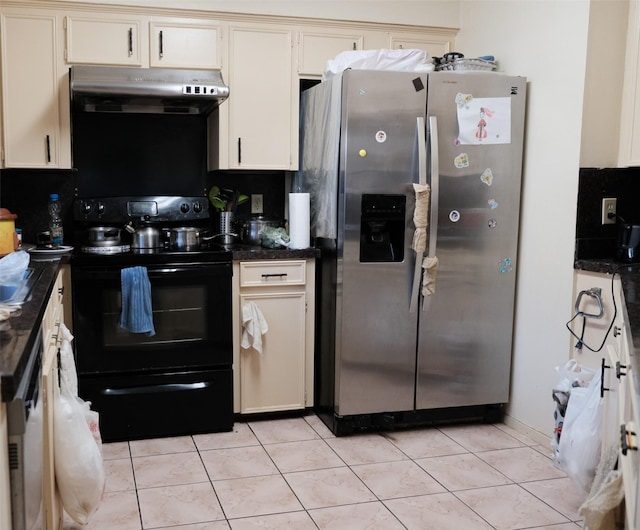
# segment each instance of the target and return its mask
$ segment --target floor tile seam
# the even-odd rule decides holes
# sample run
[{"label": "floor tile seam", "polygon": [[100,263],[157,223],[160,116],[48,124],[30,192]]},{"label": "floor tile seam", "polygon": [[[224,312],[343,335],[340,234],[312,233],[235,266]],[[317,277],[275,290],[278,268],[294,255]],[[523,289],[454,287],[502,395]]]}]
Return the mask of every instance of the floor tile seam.
[{"label": "floor tile seam", "polygon": [[189,451],[172,451],[159,453],[131,456],[132,460],[137,459],[145,458],[149,458],[165,456],[169,456],[185,454],[190,454],[198,452],[197,448]]},{"label": "floor tile seam", "polygon": [[331,506],[306,509],[305,510],[316,526],[318,526],[311,514],[312,512],[334,508],[339,507],[359,505],[369,504],[374,503],[380,503],[388,512],[403,528],[407,529],[407,527],[391,509],[385,503],[383,499],[373,500],[353,503],[343,504],[345,505]]},{"label": "floor tile seam", "polygon": [[213,488],[213,484],[211,480],[207,479],[208,480],[202,480],[190,482],[184,482],[170,483],[158,485],[148,486],[137,486],[136,490],[138,492],[151,490],[165,488],[170,488],[182,486],[188,486],[200,484],[210,484]]},{"label": "floor tile seam", "polygon": [[542,478],[538,477],[529,479],[515,479],[509,476],[494,465],[480,456],[479,454],[474,453],[480,460],[492,468],[496,471],[510,480],[515,483],[525,483],[538,481],[555,479],[566,478],[566,475],[562,477],[550,477]]},{"label": "floor tile seam", "polygon": [[573,519],[561,512],[556,508],[552,506],[546,501],[533,492],[522,486],[522,484],[529,484],[537,482],[545,482],[551,480],[563,480],[563,476],[558,478],[550,479],[543,479],[532,481],[523,481],[518,483],[518,486],[525,491],[533,496],[541,502],[542,502],[574,523],[583,521],[583,517],[580,516],[579,512],[576,512],[579,517],[577,519]]},{"label": "floor tile seam", "polygon": [[[480,490],[480,489],[497,488],[507,486],[517,486],[521,490],[526,493],[532,496],[537,500],[541,502],[550,509],[566,520],[557,523],[553,523],[553,525],[561,524],[565,524],[575,522],[568,517],[563,514],[557,509],[550,505],[546,502],[524,488],[518,483],[508,485],[489,486],[482,488],[474,488]],[[451,492],[454,496],[480,517],[483,517],[477,512],[461,498],[455,493],[462,493],[462,491],[458,492]],[[524,530],[527,528],[538,528],[541,526],[539,524],[535,524],[528,527],[519,527],[518,530]],[[553,527],[550,523],[549,525],[544,525],[553,528]],[[490,524],[487,520],[486,523]],[[464,491],[470,491],[469,489]]]}]

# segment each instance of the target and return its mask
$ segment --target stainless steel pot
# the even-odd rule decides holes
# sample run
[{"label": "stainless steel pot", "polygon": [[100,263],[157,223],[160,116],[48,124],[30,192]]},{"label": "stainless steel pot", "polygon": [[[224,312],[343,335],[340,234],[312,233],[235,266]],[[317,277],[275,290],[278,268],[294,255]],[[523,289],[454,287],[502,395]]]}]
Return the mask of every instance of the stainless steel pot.
[{"label": "stainless steel pot", "polygon": [[201,238],[199,229],[192,227],[179,227],[167,229],[166,233],[169,246],[172,250],[187,251],[198,250]]},{"label": "stainless steel pot", "polygon": [[116,246],[121,244],[121,231],[119,228],[97,226],[88,228],[88,246],[101,247]]},{"label": "stainless steel pot", "polygon": [[258,216],[245,221],[242,226],[241,235],[241,239],[243,243],[257,245],[261,245],[260,233],[267,227],[272,227],[276,228],[282,225],[282,221],[270,219],[263,216]]},{"label": "stainless steel pot", "polygon": [[132,234],[132,249],[156,249],[162,247],[161,234],[159,229],[151,226],[145,226],[134,228],[130,223],[124,227],[128,232]]}]

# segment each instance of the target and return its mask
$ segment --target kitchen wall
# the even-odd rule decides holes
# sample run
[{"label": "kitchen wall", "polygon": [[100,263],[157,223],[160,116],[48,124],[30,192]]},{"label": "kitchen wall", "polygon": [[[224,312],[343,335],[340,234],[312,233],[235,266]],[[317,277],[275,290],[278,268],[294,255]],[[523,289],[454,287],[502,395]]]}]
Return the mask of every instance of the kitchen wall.
[{"label": "kitchen wall", "polygon": [[576,241],[576,259],[611,259],[615,257],[615,249],[617,241],[617,229],[616,224],[602,225],[601,218],[602,198],[607,197],[617,198],[617,213],[624,222],[640,224],[640,211],[638,207],[638,197],[640,197],[640,168],[581,168],[579,175],[579,182],[577,206]]},{"label": "kitchen wall", "polygon": [[[180,8],[187,9],[295,17],[305,17],[372,22],[379,22],[444,27],[458,27],[460,8],[460,2],[456,0],[392,0],[388,1],[380,0],[232,0],[222,1],[200,0],[181,0],[179,4]],[[179,7],[175,0],[116,0],[108,3],[133,6],[148,6],[172,8]],[[104,0],[70,0],[75,2],[92,3],[104,3]]]},{"label": "kitchen wall", "polygon": [[[507,421],[549,437],[553,426],[550,390],[555,382],[555,366],[566,363],[570,349],[570,340],[564,324],[571,316],[574,251],[581,134],[590,8],[611,3],[603,0],[575,0],[560,2],[549,0],[388,1],[279,0],[211,2],[204,0],[182,0],[183,7],[294,16],[310,16],[341,19],[461,27],[456,48],[469,56],[493,54],[498,58],[501,70],[528,77],[528,105],[517,296],[512,393]],[[118,0],[120,4],[175,6],[175,0]],[[607,65],[602,64],[602,75],[606,77]]]},{"label": "kitchen wall", "polygon": [[[74,185],[73,170],[0,170],[0,204],[17,215],[16,227],[23,229],[23,241],[29,243],[35,243],[37,233],[48,228],[48,213],[47,206],[50,193],[58,193],[62,204],[65,244],[78,244],[74,239],[72,213],[71,209],[74,196]],[[264,215],[277,220],[285,220],[285,186],[286,176],[284,172],[271,171],[261,172],[221,172],[209,172],[207,180],[207,190],[213,185],[238,191],[245,194],[258,193],[263,195]],[[251,217],[250,204],[246,203],[238,207],[236,216],[239,221]],[[212,218],[211,229],[217,230]]]},{"label": "kitchen wall", "polygon": [[556,381],[555,367],[564,364],[569,359],[570,339],[564,324],[571,317],[576,215],[582,116],[590,3],[586,0],[566,1],[525,0],[509,1],[461,1],[459,34],[456,43],[459,50],[469,55],[495,54],[503,71],[528,77],[528,102],[521,218],[515,330],[513,346],[512,390],[507,421],[549,436],[553,430],[551,390]]}]

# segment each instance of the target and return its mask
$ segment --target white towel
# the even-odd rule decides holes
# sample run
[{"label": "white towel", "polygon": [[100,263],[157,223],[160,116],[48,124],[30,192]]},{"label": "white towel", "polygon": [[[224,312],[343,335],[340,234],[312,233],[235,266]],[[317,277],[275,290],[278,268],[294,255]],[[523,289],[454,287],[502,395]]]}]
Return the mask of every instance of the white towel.
[{"label": "white towel", "polygon": [[263,353],[262,348],[262,335],[266,334],[268,330],[268,325],[264,316],[258,306],[253,302],[249,302],[243,306],[242,313],[242,319],[243,331],[241,344],[242,348],[247,349],[252,347],[261,354]]}]

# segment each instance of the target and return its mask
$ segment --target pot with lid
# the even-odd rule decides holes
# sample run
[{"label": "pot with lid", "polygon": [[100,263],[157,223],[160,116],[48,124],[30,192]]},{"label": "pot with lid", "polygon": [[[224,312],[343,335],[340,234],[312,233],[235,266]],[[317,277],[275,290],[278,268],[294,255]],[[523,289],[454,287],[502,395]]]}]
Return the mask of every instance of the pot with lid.
[{"label": "pot with lid", "polygon": [[261,245],[261,240],[260,235],[265,228],[270,227],[277,228],[283,225],[282,221],[272,219],[262,216],[258,216],[247,220],[243,223],[241,233],[241,239],[243,243],[253,245]]},{"label": "pot with lid", "polygon": [[175,228],[166,229],[166,236],[170,250],[185,251],[191,251],[199,249],[200,239],[200,230],[193,227],[177,227]]},{"label": "pot with lid", "polygon": [[116,246],[121,245],[121,229],[114,227],[97,226],[88,228],[88,242],[89,246],[100,247]]}]

